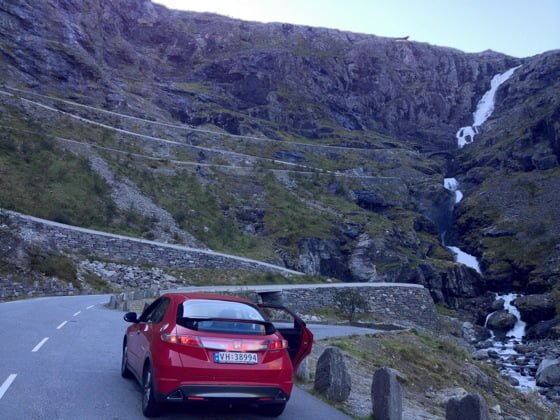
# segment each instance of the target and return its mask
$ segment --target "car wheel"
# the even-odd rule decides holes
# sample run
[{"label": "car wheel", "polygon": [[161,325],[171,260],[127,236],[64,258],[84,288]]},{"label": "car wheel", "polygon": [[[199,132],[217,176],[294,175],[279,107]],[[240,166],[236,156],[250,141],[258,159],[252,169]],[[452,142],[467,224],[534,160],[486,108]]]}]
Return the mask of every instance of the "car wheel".
[{"label": "car wheel", "polygon": [[144,416],[149,417],[156,417],[159,413],[159,406],[155,399],[155,392],[153,384],[152,370],[149,364],[145,367],[143,375],[142,392],[142,409]]},{"label": "car wheel", "polygon": [[283,412],[286,406],[285,402],[281,403],[279,403],[267,404],[259,406],[259,410],[260,414],[270,417],[276,417],[280,416]]},{"label": "car wheel", "polygon": [[121,368],[121,377],[129,379],[133,377],[132,372],[129,370],[128,365],[128,349],[126,343],[123,347],[122,357]]}]

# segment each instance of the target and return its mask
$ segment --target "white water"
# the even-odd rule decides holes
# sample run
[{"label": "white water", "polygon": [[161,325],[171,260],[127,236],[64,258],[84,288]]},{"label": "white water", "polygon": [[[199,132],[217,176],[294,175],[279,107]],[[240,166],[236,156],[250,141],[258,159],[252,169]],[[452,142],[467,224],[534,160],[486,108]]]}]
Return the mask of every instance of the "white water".
[{"label": "white water", "polygon": [[461,263],[476,270],[480,274],[482,274],[480,268],[478,261],[476,257],[463,251],[459,248],[454,246],[446,246],[453,252],[456,262]]},{"label": "white water", "polygon": [[[481,274],[479,263],[475,257],[463,251],[459,248],[454,246],[447,246],[453,253],[456,261],[474,269],[480,274]],[[454,178],[444,178],[444,187],[448,190],[454,193],[455,199],[455,204],[459,203],[463,197],[462,191],[458,190],[459,185],[458,181]]]},{"label": "white water", "polygon": [[463,196],[462,192],[458,190],[459,183],[458,182],[455,178],[445,178],[444,181],[444,187],[455,194],[455,204],[459,203],[462,200]]},{"label": "white water", "polygon": [[[493,348],[497,353],[506,366],[500,372],[519,381],[518,389],[529,391],[536,388],[536,379],[526,374],[522,374],[517,370],[508,361],[509,358],[514,358],[520,355],[515,349],[515,345],[521,342],[525,334],[526,323],[521,320],[520,312],[512,303],[519,295],[512,293],[504,295],[497,295],[496,300],[504,299],[504,309],[508,312],[516,317],[517,321],[511,330],[507,332],[503,338],[497,339],[494,333],[490,330],[493,343]],[[489,318],[495,312],[491,312],[486,318],[485,327]],[[528,365],[535,366],[534,362],[528,362]]]},{"label": "white water", "polygon": [[456,135],[459,149],[467,144],[472,143],[474,140],[475,135],[479,133],[479,127],[490,117],[494,110],[495,104],[495,95],[500,85],[507,81],[520,66],[510,69],[503,73],[495,75],[492,79],[490,89],[486,92],[478,103],[476,110],[473,114],[473,125],[460,128]]}]

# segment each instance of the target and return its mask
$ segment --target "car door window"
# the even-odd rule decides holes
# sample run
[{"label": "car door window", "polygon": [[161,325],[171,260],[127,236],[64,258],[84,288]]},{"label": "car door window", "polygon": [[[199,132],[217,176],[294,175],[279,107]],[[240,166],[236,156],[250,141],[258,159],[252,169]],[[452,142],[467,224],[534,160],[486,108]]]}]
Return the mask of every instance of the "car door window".
[{"label": "car door window", "polygon": [[170,302],[169,303],[169,299],[162,299],[162,300],[159,304],[149,316],[147,320],[147,322],[152,323],[158,323],[162,322]]},{"label": "car door window", "polygon": [[169,298],[159,298],[151,304],[144,310],[139,319],[139,322],[150,323],[157,323],[162,321],[166,311],[169,305]]},{"label": "car door window", "polygon": [[269,305],[262,304],[258,305],[273,323],[277,329],[288,342],[288,353],[296,370],[301,362],[311,351],[313,340],[313,335],[306,325],[304,321],[299,318],[296,314],[283,306]]}]

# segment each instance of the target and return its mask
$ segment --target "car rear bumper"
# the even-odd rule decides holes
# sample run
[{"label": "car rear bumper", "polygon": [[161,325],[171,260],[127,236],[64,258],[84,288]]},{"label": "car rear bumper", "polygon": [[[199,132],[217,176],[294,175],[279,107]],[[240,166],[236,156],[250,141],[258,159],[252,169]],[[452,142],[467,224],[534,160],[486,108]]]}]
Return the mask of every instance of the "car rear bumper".
[{"label": "car rear bumper", "polygon": [[184,385],[166,395],[162,395],[161,400],[169,402],[179,402],[196,401],[205,402],[218,400],[223,401],[229,400],[241,402],[287,402],[290,396],[279,387],[257,386],[234,386],[212,385]]}]

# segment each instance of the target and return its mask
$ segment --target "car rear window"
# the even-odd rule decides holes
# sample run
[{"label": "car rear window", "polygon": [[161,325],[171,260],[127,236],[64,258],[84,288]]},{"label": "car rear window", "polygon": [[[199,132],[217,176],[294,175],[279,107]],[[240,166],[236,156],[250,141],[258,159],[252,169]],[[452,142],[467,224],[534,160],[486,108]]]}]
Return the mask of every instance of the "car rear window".
[{"label": "car rear window", "polygon": [[177,319],[178,324],[188,328],[200,331],[229,333],[236,334],[242,334],[261,335],[270,333],[270,325],[259,311],[250,305],[239,302],[205,299],[192,299],[186,301],[179,305]]}]

